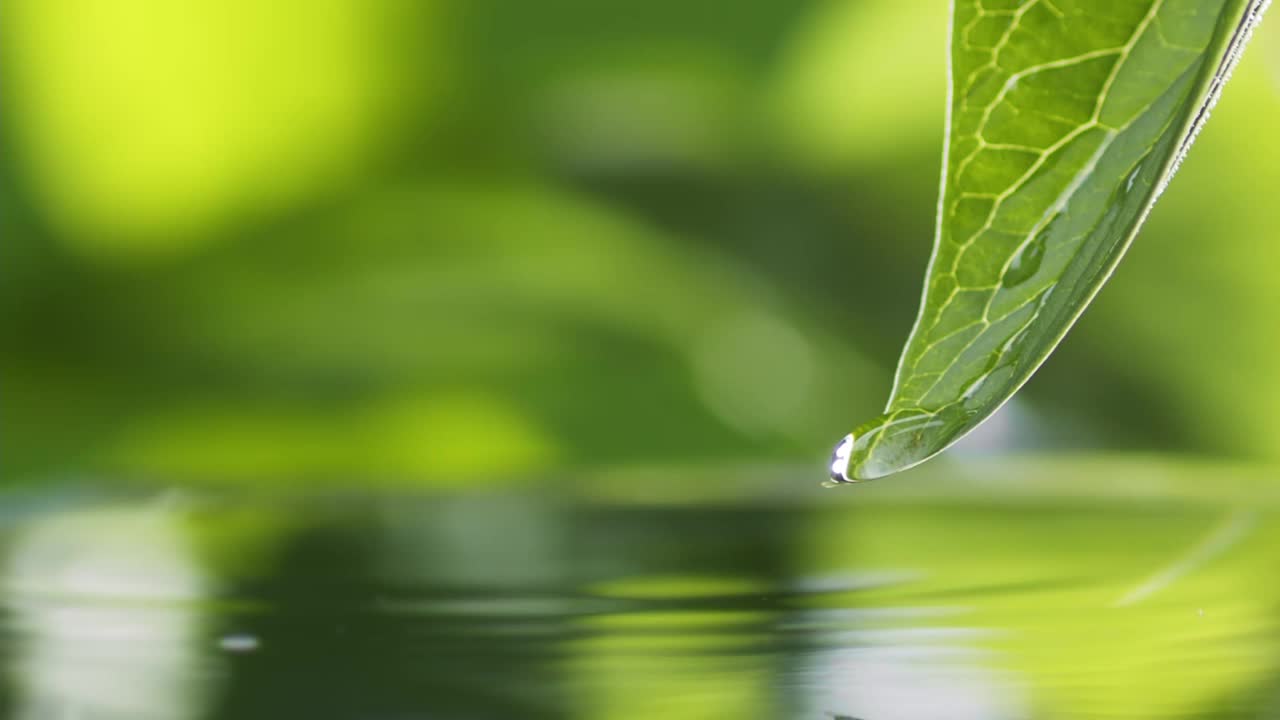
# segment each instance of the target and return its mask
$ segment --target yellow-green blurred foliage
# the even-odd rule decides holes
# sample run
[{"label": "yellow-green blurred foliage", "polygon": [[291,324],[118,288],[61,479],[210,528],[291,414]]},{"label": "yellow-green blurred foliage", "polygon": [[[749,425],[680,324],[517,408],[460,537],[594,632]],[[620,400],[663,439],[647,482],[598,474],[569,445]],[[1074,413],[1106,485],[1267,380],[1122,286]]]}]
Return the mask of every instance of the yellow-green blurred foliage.
[{"label": "yellow-green blurred foliage", "polygon": [[[73,2],[18,2],[5,5],[6,98],[11,106],[13,149],[37,210],[66,243],[89,255],[138,255],[185,246],[254,215],[278,212],[334,190],[364,166],[398,115],[418,106],[438,88],[440,41],[431,4],[369,3],[356,0],[234,2]],[[409,40],[422,52],[410,55],[396,37],[405,22],[422,32]],[[413,83],[406,76],[406,61],[413,62]]]},{"label": "yellow-green blurred foliage", "polygon": [[[6,480],[93,469],[132,476],[242,481],[344,479],[470,483],[589,466],[817,458],[851,420],[877,408],[913,314],[932,229],[944,107],[946,4],[863,0],[756,0],[734,3],[453,0],[94,2],[17,0],[0,8],[0,157],[4,157],[0,210],[0,414]],[[1267,422],[1280,408],[1280,351],[1273,328],[1280,302],[1272,268],[1280,144],[1266,129],[1279,104],[1276,45],[1265,31],[1116,282],[1028,393],[1041,442],[1280,456]]]}]

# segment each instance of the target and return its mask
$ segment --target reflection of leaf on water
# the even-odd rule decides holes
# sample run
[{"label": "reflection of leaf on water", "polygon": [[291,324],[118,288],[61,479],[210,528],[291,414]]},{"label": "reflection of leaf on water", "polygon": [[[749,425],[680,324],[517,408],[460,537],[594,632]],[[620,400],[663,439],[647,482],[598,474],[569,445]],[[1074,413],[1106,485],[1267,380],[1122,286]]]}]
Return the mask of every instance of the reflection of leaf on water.
[{"label": "reflection of leaf on water", "polygon": [[1187,550],[1179,554],[1174,561],[1160,569],[1127,592],[1114,605],[1122,607],[1141,602],[1200,569],[1245,540],[1259,520],[1258,512],[1250,509],[1239,509],[1227,513],[1222,522],[1211,528],[1206,534]]},{"label": "reflection of leaf on water", "polygon": [[1280,674],[1280,587],[1267,581],[1280,559],[1280,497],[1260,491],[1251,474],[1203,465],[1138,461],[1111,463],[1099,461],[976,466],[973,485],[950,473],[918,476],[918,487],[896,494],[889,485],[868,487],[845,508],[815,513],[807,546],[818,574],[847,572],[851,565],[866,571],[916,573],[916,581],[814,599],[814,608],[859,607],[922,611],[914,622],[921,630],[967,628],[977,633],[965,645],[990,652],[982,663],[1031,689],[1035,706],[1052,718],[1056,709],[1070,708],[1074,717],[1171,717],[1212,709],[1227,696],[1246,708],[1259,701],[1253,694]]}]

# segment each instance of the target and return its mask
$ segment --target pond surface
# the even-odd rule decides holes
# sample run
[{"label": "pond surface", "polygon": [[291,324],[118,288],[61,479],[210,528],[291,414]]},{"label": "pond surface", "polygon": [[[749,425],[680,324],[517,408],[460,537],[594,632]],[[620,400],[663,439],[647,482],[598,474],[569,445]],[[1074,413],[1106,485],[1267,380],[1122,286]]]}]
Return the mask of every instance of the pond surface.
[{"label": "pond surface", "polygon": [[548,485],[454,492],[329,490],[274,494],[136,488],[126,493],[84,486],[10,493],[0,512],[3,564],[0,586],[0,715],[23,719],[352,718],[384,719],[581,718],[585,720],[754,718],[991,720],[1051,718],[1280,718],[1280,528],[1275,481],[1260,470],[1126,460],[1004,463],[977,469],[946,469],[853,488],[818,491],[819,474],[760,468],[747,473],[641,472]]}]

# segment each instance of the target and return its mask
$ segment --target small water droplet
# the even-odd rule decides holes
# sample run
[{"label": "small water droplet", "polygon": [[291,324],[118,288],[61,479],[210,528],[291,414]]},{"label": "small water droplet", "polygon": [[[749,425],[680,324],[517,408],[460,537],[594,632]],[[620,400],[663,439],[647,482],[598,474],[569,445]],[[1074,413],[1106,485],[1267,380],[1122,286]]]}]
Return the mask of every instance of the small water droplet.
[{"label": "small water droplet", "polygon": [[1007,288],[1018,285],[1030,279],[1039,270],[1045,250],[1045,232],[1041,234],[1019,250],[1012,260],[1002,279],[1002,285]]},{"label": "small water droplet", "polygon": [[1007,362],[1000,364],[1001,357],[997,356],[992,363],[990,368],[963,390],[959,401],[965,411],[971,413],[980,411],[995,399],[1002,390],[1007,387],[1015,369],[1013,363]]},{"label": "small water droplet", "polygon": [[1131,192],[1141,173],[1142,168],[1141,165],[1135,169],[1126,177],[1125,192]]},{"label": "small water droplet", "polygon": [[227,634],[218,640],[218,646],[221,650],[232,653],[247,653],[255,651],[260,648],[260,642],[258,638],[251,634],[243,633]]},{"label": "small water droplet", "polygon": [[1058,229],[1064,213],[1058,212],[1043,227],[1036,236],[1019,249],[1012,259],[1001,280],[1003,287],[1008,288],[1018,285],[1032,278],[1039,270],[1049,242]]},{"label": "small water droplet", "polygon": [[854,437],[852,433],[844,437],[833,450],[830,461],[829,471],[831,482],[823,485],[829,487],[839,484],[852,482],[847,473],[850,459],[854,445]]},{"label": "small water droplet", "polygon": [[969,386],[964,389],[961,396],[963,400],[968,401],[977,395],[989,377],[991,373],[985,373],[972,382]]}]

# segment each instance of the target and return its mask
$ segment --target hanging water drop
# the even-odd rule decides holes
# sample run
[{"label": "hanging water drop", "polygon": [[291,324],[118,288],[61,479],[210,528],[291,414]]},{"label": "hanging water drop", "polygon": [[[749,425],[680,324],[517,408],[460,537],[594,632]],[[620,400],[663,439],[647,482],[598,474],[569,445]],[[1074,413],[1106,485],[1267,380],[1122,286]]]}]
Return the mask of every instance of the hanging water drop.
[{"label": "hanging water drop", "polygon": [[832,484],[840,484],[852,482],[847,473],[854,442],[854,434],[848,434],[839,442],[832,453],[830,462],[829,473]]}]

